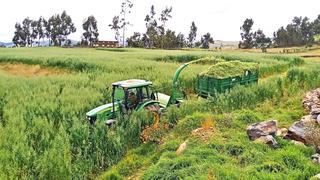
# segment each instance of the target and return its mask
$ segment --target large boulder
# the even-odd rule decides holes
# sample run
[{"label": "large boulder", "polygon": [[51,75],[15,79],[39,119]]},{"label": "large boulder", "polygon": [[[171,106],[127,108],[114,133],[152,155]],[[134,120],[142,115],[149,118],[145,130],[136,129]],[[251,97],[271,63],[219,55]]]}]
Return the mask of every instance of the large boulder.
[{"label": "large boulder", "polygon": [[314,126],[317,122],[317,120],[312,118],[314,117],[311,115],[306,115],[308,116],[303,116],[301,120],[297,122],[296,122],[290,127],[286,136],[284,137],[287,139],[289,139],[302,142],[305,144],[307,143],[306,140],[306,136],[308,132],[309,134],[310,128],[310,127]]},{"label": "large boulder", "polygon": [[271,121],[267,121],[253,124],[249,126],[248,126],[247,130],[247,134],[248,134],[250,140],[255,140],[263,136],[271,135],[274,136],[276,134],[277,130],[277,121],[275,120],[269,120]]},{"label": "large boulder", "polygon": [[307,129],[305,125],[302,121],[297,121],[299,122],[296,122],[290,127],[286,136],[284,137],[287,139],[289,139],[302,142],[305,143],[306,143],[306,137]]},{"label": "large boulder", "polygon": [[274,138],[273,136],[269,135],[265,136],[262,136],[258,138],[255,140],[254,141],[254,142],[259,143],[261,143],[269,145],[271,147],[276,147],[277,143],[277,142]]}]

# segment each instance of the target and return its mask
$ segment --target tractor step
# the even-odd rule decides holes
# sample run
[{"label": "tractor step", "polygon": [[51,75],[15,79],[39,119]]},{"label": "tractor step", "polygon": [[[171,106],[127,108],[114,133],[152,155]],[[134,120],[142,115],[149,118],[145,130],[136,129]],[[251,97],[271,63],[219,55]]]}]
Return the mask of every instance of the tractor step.
[{"label": "tractor step", "polygon": [[114,124],[117,120],[115,119],[110,119],[106,121],[106,125],[110,126]]}]

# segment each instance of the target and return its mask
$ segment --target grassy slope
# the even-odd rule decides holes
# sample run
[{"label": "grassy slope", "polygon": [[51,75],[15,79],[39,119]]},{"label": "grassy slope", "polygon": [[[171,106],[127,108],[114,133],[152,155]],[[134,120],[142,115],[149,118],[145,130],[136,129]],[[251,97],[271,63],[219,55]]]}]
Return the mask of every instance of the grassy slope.
[{"label": "grassy slope", "polygon": [[[238,110],[230,113],[220,114],[213,114],[189,113],[182,118],[171,132],[164,137],[164,143],[160,145],[145,144],[135,150],[129,151],[127,156],[117,165],[111,168],[99,177],[99,179],[107,179],[111,177],[134,179],[175,179],[179,178],[188,179],[307,179],[320,171],[320,166],[313,164],[310,160],[310,156],[315,152],[312,148],[295,145],[287,141],[278,138],[279,147],[275,149],[268,148],[266,145],[256,144],[249,141],[246,135],[246,128],[249,124],[269,119],[277,119],[279,122],[279,126],[288,128],[293,122],[299,120],[304,113],[300,103],[306,89],[296,92],[294,96],[286,95],[278,101],[272,99],[260,104],[255,108]],[[206,119],[206,115],[215,120],[215,126],[216,130],[215,135],[210,138],[209,142],[204,142],[191,135],[191,130],[202,126],[199,121]],[[320,63],[320,58],[309,58],[301,68],[307,70]],[[188,139],[188,144],[185,152],[178,157],[175,152],[181,143]],[[285,73],[280,74],[263,79],[262,83],[267,83],[275,80],[280,77],[284,78]],[[198,123],[189,123],[193,121],[198,121]],[[149,153],[141,153],[145,151]]]}]

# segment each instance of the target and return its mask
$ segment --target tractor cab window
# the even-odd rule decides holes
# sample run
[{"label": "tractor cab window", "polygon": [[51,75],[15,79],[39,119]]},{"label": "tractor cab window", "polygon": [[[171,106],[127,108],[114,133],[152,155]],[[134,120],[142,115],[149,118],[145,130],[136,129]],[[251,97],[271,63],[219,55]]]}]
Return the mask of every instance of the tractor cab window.
[{"label": "tractor cab window", "polygon": [[115,87],[114,93],[114,97],[115,101],[123,101],[125,96],[123,89],[119,87],[117,87],[116,89]]},{"label": "tractor cab window", "polygon": [[147,87],[143,87],[142,90],[142,100],[150,99],[150,95],[149,88]]},{"label": "tractor cab window", "polygon": [[140,102],[139,99],[139,93],[138,89],[132,88],[134,89],[130,89],[126,91],[127,108],[131,109],[135,109],[139,103]]}]

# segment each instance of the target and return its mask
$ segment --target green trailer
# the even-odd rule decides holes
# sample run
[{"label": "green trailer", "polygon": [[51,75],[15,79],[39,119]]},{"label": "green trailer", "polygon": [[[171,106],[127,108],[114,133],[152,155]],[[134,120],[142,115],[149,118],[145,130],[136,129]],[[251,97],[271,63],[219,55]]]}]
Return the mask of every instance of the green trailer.
[{"label": "green trailer", "polygon": [[223,62],[215,64],[205,71],[201,73],[197,76],[196,90],[199,95],[203,97],[214,96],[217,94],[222,93],[228,91],[232,88],[237,85],[247,85],[253,83],[257,83],[259,74],[258,68],[258,64],[250,62],[230,61],[226,62]]}]

